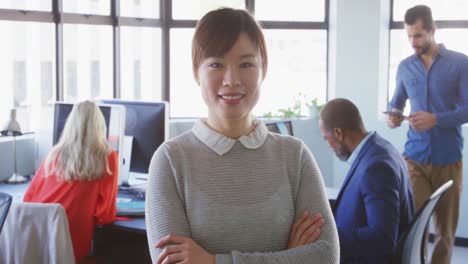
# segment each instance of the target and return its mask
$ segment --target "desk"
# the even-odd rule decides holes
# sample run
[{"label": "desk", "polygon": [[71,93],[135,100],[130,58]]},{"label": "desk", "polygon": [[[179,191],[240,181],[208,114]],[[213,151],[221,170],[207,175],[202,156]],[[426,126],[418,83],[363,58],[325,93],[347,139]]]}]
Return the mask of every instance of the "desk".
[{"label": "desk", "polygon": [[[111,224],[102,226],[95,229],[93,245],[93,255],[98,256],[100,260],[99,263],[151,263],[146,234],[145,217],[140,217],[138,218],[131,218],[127,221],[116,221]],[[23,184],[0,184],[0,192],[7,193],[13,196],[13,202],[22,202],[23,197],[30,183],[25,183]]]},{"label": "desk", "polygon": [[[113,224],[104,226],[96,229],[95,234],[94,254],[97,256],[103,256],[105,259],[104,263],[151,263],[151,259],[146,234],[145,218],[134,218],[129,221],[115,221]],[[327,194],[331,204],[335,200],[339,193],[339,189],[327,187]]]},{"label": "desk", "polygon": [[133,218],[128,221],[116,221],[112,224],[99,227],[95,229],[93,248],[93,255],[100,257],[100,263],[112,264],[117,263],[152,263],[151,260],[146,234],[145,217]]},{"label": "desk", "polygon": [[24,194],[26,191],[29,185],[29,183],[23,183],[21,184],[0,184],[0,192],[6,193],[12,196],[13,202],[22,202]]},{"label": "desk", "polygon": [[[151,259],[146,234],[145,217],[138,217],[125,221],[116,221],[111,224],[98,227],[95,230],[93,245],[93,255],[100,257],[99,263],[118,263],[151,263]],[[14,196],[14,201],[21,202],[29,183],[22,184],[12,185],[0,184],[0,192],[8,193]],[[327,187],[327,194],[331,203],[336,199],[339,189]]]}]

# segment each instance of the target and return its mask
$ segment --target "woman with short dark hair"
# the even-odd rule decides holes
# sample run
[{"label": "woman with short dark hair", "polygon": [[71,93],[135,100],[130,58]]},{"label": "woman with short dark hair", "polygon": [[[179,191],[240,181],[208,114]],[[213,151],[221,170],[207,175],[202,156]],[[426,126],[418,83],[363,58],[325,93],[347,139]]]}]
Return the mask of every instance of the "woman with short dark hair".
[{"label": "woman with short dark hair", "polygon": [[312,155],[303,142],[296,138],[268,132],[263,122],[252,119],[251,112],[259,99],[261,86],[267,71],[267,52],[264,38],[261,28],[252,16],[243,10],[225,8],[210,12],[201,19],[196,29],[192,45],[193,72],[208,109],[208,117],[197,122],[191,130],[164,143],[156,152],[151,162],[146,198],[146,212],[147,234],[153,262],[158,263],[335,263],[339,263],[339,249],[337,232],[319,169]]}]

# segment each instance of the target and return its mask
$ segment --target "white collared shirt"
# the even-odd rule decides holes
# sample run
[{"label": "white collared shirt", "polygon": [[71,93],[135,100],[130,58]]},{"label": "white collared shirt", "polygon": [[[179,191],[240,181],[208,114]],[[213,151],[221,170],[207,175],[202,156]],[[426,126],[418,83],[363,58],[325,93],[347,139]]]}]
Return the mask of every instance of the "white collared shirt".
[{"label": "white collared shirt", "polygon": [[373,132],[369,132],[367,135],[359,144],[355,149],[347,160],[346,162],[350,165],[352,165],[359,154],[359,153],[365,144],[369,139],[371,136],[375,134],[375,131],[371,131]]}]

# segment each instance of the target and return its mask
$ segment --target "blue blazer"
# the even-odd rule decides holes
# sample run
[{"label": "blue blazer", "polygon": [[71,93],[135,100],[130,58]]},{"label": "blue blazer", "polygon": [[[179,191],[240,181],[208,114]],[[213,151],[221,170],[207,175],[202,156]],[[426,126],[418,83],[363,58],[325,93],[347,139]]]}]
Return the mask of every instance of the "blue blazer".
[{"label": "blue blazer", "polygon": [[352,165],[346,177],[333,207],[333,211],[335,218],[340,240],[341,263],[390,263],[391,257],[396,248],[399,237],[408,227],[414,215],[414,201],[406,163],[398,151],[387,141],[375,133],[369,139],[362,148]]}]

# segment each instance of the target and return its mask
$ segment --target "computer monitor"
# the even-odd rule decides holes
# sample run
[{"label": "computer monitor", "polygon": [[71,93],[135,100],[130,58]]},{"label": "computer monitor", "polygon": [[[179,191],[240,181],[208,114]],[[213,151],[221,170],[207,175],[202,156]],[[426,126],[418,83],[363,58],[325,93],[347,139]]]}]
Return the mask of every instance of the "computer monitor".
[{"label": "computer monitor", "polygon": [[266,126],[269,131],[272,132],[280,134],[293,136],[293,132],[292,125],[290,120],[282,120],[280,121],[269,121],[265,123]]},{"label": "computer monitor", "polygon": [[[53,145],[57,144],[60,138],[64,128],[67,119],[74,105],[70,103],[56,102],[54,106],[54,112],[53,135]],[[109,135],[109,128],[110,120],[111,106],[99,106],[100,109],[104,117],[106,125],[106,137],[110,136]]]},{"label": "computer monitor", "polygon": [[129,151],[129,146],[131,146],[131,152],[123,155],[131,160],[130,161],[127,176],[125,171],[123,171],[123,180],[122,185],[129,185],[128,179],[131,174],[140,179],[147,179],[148,170],[153,154],[162,143],[169,138],[169,108],[167,102],[148,102],[134,101],[112,100],[102,100],[101,103],[112,105],[121,105],[125,107],[126,111],[125,134],[127,143],[125,143],[125,152]]},{"label": "computer monitor", "polygon": [[[124,166],[123,161],[123,155],[125,119],[125,107],[122,106],[98,104],[99,107],[104,116],[106,127],[106,134],[107,140],[111,148],[117,152],[119,157],[119,174],[118,185],[122,184],[122,176],[121,172]],[[63,131],[65,123],[72,109],[74,104],[61,102],[54,102],[53,125],[53,129],[52,133],[53,137],[52,141],[52,145],[57,144]]]}]

